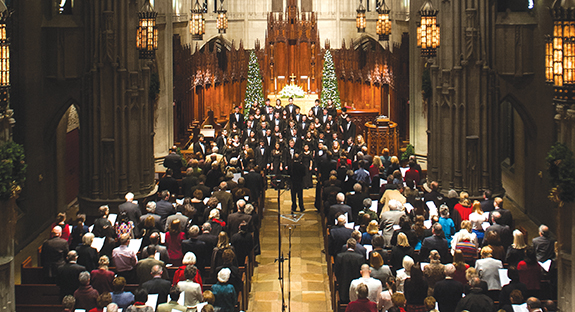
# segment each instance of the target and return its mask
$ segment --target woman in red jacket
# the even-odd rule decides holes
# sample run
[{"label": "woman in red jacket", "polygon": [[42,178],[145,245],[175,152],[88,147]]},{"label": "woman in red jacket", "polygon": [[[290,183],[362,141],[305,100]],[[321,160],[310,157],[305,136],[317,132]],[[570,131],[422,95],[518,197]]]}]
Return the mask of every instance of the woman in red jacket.
[{"label": "woman in red jacket", "polygon": [[174,219],[171,223],[168,230],[170,231],[166,232],[165,241],[168,253],[170,259],[170,263],[176,266],[182,266],[182,252],[181,243],[185,238],[185,234],[180,229],[180,219]]},{"label": "woman in red jacket", "polygon": [[[187,252],[184,256],[182,262],[182,266],[179,267],[175,272],[172,285],[176,286],[179,281],[185,281],[186,279],[184,275],[185,268],[189,265],[195,265],[197,260],[195,254],[192,252]],[[193,280],[193,282],[200,284],[201,287],[203,287],[203,284],[200,272],[199,273],[199,269]]]},{"label": "woman in red jacket", "polygon": [[458,211],[461,217],[461,220],[469,220],[469,216],[472,212],[472,203],[467,192],[461,192],[460,195],[460,202],[455,205],[454,209]]},{"label": "woman in red jacket", "polygon": [[519,273],[519,281],[527,286],[527,293],[526,297],[531,297],[539,295],[538,293],[540,290],[540,283],[542,275],[541,272],[541,268],[536,259],[535,251],[531,248],[527,248],[525,252],[525,256],[524,260],[520,261],[517,266],[517,269]]}]

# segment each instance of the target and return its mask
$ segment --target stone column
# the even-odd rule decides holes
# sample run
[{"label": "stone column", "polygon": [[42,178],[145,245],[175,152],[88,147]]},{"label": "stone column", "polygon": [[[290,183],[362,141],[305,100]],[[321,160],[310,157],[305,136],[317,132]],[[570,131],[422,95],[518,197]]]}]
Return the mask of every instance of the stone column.
[{"label": "stone column", "polygon": [[16,218],[16,209],[15,197],[8,200],[0,200],[0,209],[3,213],[2,221],[0,223],[0,246],[0,282],[0,306],[0,310],[5,311],[15,311],[14,266],[14,238]]},{"label": "stone column", "polygon": [[494,34],[493,32],[496,9],[494,2],[475,0],[462,2],[458,1],[440,1],[434,0],[432,5],[439,10],[438,21],[441,27],[441,43],[431,67],[432,96],[428,105],[428,174],[430,179],[438,181],[442,190],[454,189],[467,191],[473,196],[479,196],[483,190],[489,188],[497,194],[502,191],[498,151],[497,147],[499,130],[497,98],[495,92],[495,81],[493,53]]},{"label": "stone column", "polygon": [[80,109],[81,123],[81,185],[79,198],[82,212],[95,213],[93,209],[102,204],[112,204],[122,202],[126,192],[131,191],[139,198],[148,195],[152,189],[154,181],[153,154],[153,122],[154,110],[148,93],[152,60],[140,60],[136,48],[136,29],[138,25],[138,12],[145,1],[122,0],[108,1],[93,0],[88,2],[85,12],[86,46],[86,55],[91,56],[90,68],[83,78],[84,98]]}]

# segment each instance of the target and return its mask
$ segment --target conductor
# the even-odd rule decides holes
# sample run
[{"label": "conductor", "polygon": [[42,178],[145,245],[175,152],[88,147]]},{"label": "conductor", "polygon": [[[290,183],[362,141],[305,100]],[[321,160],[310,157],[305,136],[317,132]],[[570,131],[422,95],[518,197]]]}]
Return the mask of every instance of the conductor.
[{"label": "conductor", "polygon": [[297,208],[296,201],[296,195],[299,200],[299,204],[300,212],[305,212],[303,201],[303,179],[305,175],[306,170],[303,164],[301,155],[296,153],[294,156],[293,163],[290,167],[290,172],[292,184],[291,191],[290,189],[291,195],[292,205],[291,209],[292,213],[296,212]]}]

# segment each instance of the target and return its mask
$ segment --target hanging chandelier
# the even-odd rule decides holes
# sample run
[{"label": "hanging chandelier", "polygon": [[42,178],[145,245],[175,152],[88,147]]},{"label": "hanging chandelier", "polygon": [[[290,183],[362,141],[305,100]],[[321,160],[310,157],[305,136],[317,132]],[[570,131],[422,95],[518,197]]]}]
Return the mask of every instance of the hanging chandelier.
[{"label": "hanging chandelier", "polygon": [[192,40],[202,40],[205,33],[205,20],[203,14],[205,9],[200,5],[198,0],[196,0],[195,4],[191,11],[190,28],[190,33],[192,36]]},{"label": "hanging chandelier", "polygon": [[155,51],[158,47],[158,30],[156,24],[157,11],[156,13],[148,0],[146,0],[142,8],[138,14],[139,18],[139,25],[137,29],[137,48],[139,51],[139,59],[153,59],[155,56]]},{"label": "hanging chandelier", "polygon": [[440,28],[437,22],[437,17],[438,11],[432,5],[431,0],[425,0],[425,1],[419,11],[421,18],[417,28],[417,44],[421,49],[421,57],[432,57],[436,56],[436,50],[440,45]]},{"label": "hanging chandelier", "polygon": [[382,0],[377,9],[378,15],[378,20],[376,26],[376,32],[379,36],[379,41],[388,41],[391,33],[391,29],[390,10],[388,6],[386,5],[384,0]]},{"label": "hanging chandelier", "polygon": [[356,11],[357,12],[356,23],[357,30],[360,34],[361,33],[365,32],[366,26],[366,14],[365,16],[366,9],[363,5],[362,0],[360,0],[360,2],[359,6]]},{"label": "hanging chandelier", "polygon": [[226,15],[227,11],[223,8],[223,4],[224,0],[221,0],[219,9],[215,12],[217,13],[216,28],[218,29],[218,33],[222,34],[226,33],[226,31],[228,27],[228,19]]}]

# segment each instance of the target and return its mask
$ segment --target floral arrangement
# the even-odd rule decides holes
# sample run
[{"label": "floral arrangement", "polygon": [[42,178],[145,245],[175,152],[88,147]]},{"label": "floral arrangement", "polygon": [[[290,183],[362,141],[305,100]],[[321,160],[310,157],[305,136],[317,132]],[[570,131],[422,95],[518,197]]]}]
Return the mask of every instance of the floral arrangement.
[{"label": "floral arrangement", "polygon": [[300,87],[296,85],[293,85],[289,84],[291,85],[286,85],[280,92],[280,96],[283,98],[287,98],[292,97],[297,98],[301,98],[305,97],[305,91]]}]

